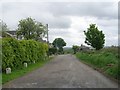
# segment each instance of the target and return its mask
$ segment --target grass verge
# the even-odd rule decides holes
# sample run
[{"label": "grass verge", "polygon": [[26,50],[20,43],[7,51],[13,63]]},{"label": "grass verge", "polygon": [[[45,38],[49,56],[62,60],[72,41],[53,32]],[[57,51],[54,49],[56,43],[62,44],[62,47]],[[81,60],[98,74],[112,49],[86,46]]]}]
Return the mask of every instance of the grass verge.
[{"label": "grass verge", "polygon": [[111,51],[109,50],[104,49],[104,50],[97,51],[91,52],[80,52],[76,54],[76,57],[82,61],[86,63],[96,69],[102,72],[107,75],[108,75],[113,78],[117,80],[120,80],[120,70],[117,68],[119,68],[118,65],[119,67],[118,62],[119,64],[118,58],[118,54],[117,50],[116,53],[114,49],[114,52],[112,49]]},{"label": "grass verge", "polygon": [[0,87],[2,84],[2,73],[0,73]]},{"label": "grass verge", "polygon": [[4,84],[12,80],[27,74],[34,70],[35,70],[41,67],[50,61],[53,57],[51,57],[47,60],[41,61],[34,64],[27,65],[29,66],[27,68],[23,68],[18,70],[11,71],[13,72],[10,74],[8,74],[2,73],[2,84]]}]

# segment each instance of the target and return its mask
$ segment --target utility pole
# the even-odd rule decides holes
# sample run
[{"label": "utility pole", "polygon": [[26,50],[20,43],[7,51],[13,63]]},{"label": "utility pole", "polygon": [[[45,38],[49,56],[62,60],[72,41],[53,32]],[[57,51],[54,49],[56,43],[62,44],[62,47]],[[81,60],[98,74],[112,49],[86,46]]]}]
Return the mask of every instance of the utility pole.
[{"label": "utility pole", "polygon": [[47,42],[49,45],[49,41],[48,30],[49,32],[48,28],[48,24],[46,24],[47,30]]}]

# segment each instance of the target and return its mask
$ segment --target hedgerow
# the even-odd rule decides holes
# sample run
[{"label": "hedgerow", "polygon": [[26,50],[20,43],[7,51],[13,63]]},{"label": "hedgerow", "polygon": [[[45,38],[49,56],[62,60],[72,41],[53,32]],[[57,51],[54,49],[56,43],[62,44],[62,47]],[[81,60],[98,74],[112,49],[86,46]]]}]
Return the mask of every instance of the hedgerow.
[{"label": "hedgerow", "polygon": [[18,40],[11,38],[3,38],[2,41],[2,71],[4,72],[7,67],[13,68],[11,69],[13,70],[18,68],[22,68],[23,67],[23,63],[26,62],[29,64],[33,63],[34,61],[37,62],[41,60],[44,60],[46,58],[46,54],[48,50],[48,48],[47,44],[32,40]]}]

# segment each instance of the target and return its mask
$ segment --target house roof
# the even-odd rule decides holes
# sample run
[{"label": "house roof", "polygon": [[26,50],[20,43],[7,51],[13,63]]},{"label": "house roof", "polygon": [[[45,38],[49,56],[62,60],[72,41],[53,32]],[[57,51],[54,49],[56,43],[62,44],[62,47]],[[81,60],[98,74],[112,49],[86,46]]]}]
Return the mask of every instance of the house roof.
[{"label": "house roof", "polygon": [[15,35],[16,33],[16,31],[5,31],[8,33],[12,35]]}]

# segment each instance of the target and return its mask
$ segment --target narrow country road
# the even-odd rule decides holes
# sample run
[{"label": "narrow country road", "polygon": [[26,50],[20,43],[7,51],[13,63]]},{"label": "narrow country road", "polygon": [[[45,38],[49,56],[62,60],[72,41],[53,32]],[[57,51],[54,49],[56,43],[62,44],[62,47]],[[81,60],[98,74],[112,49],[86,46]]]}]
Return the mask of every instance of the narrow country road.
[{"label": "narrow country road", "polygon": [[45,65],[41,68],[34,71],[29,74],[22,77],[14,80],[4,85],[3,84],[3,88],[116,88],[118,87],[117,83],[114,82],[104,76],[100,73],[96,71],[89,67],[90,66],[85,65],[78,60],[77,60],[75,56],[71,55],[60,55],[53,58],[55,59],[49,62],[49,63]]}]

